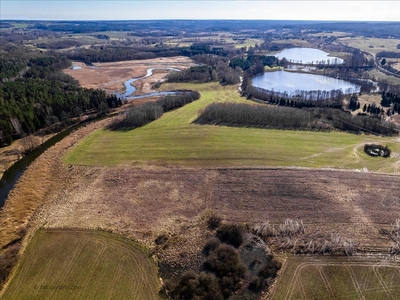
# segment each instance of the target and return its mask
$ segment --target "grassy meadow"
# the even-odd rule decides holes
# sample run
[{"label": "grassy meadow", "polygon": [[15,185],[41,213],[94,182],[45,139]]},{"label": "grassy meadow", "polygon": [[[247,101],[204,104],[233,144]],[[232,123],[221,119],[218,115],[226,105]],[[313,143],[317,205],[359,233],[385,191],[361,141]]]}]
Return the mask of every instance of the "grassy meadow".
[{"label": "grassy meadow", "polygon": [[357,48],[365,51],[370,52],[375,54],[382,51],[400,52],[400,50],[396,46],[400,43],[400,39],[388,39],[378,38],[356,37],[345,37],[337,39],[342,43],[351,47]]},{"label": "grassy meadow", "polygon": [[245,128],[192,124],[202,109],[211,103],[216,102],[254,103],[239,96],[236,87],[232,86],[223,87],[216,83],[206,84],[187,84],[163,85],[163,89],[196,89],[202,94],[200,99],[181,108],[164,114],[161,118],[140,128],[126,131],[114,131],[103,129],[94,132],[70,150],[64,158],[64,162],[68,164],[101,165],[136,165],[140,166],[151,164],[166,166],[208,167],[245,166],[289,166],[325,168],[354,169],[387,172],[396,172],[400,169],[397,163],[398,158],[385,159],[368,157],[363,151],[364,143],[371,142],[387,145],[395,152],[400,152],[400,144],[393,138],[386,138],[369,135],[357,135],[338,132],[316,132],[272,130],[252,128]]},{"label": "grassy meadow", "polygon": [[400,265],[395,262],[383,262],[370,257],[363,258],[337,257],[292,257],[289,258],[277,284],[274,289],[271,299],[275,300],[282,299],[394,299],[400,298]]},{"label": "grassy meadow", "polygon": [[72,230],[39,230],[30,243],[20,262],[15,274],[8,287],[4,292],[2,299],[53,299],[139,299],[159,299],[158,293],[160,288],[156,265],[149,257],[148,251],[135,242],[112,234],[98,231]]}]

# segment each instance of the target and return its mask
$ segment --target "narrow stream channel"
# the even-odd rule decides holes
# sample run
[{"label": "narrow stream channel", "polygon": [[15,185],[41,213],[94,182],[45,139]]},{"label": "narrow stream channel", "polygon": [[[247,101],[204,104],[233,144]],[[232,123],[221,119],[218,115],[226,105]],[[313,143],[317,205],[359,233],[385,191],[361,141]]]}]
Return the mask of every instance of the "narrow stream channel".
[{"label": "narrow stream channel", "polygon": [[9,193],[23,173],[32,162],[49,148],[61,140],[68,135],[73,131],[87,124],[86,122],[71,127],[57,134],[48,140],[44,143],[36,150],[32,152],[25,156],[14,164],[5,172],[0,180],[0,210],[4,204]]},{"label": "narrow stream channel", "polygon": [[[89,123],[100,119],[96,119],[73,126],[59,133],[45,142],[36,150],[25,156],[14,164],[5,172],[0,180],[0,209],[2,208],[7,198],[9,193],[23,173],[32,162],[49,148],[61,140],[75,130]],[[152,75],[154,69],[148,69],[145,76],[138,78],[131,78],[125,82],[126,92],[122,94],[116,93],[117,97],[120,97],[124,99],[131,100],[154,96],[174,94],[177,92],[157,92],[136,96],[127,97],[134,93],[136,89],[131,83],[137,80],[146,78]],[[167,68],[169,70],[180,71],[179,69]]]},{"label": "narrow stream channel", "polygon": [[[152,69],[148,69],[146,75],[138,78],[132,78],[124,82],[125,89],[125,93],[120,93],[118,92],[114,94],[119,98],[129,100],[139,99],[147,97],[158,96],[174,94],[175,92],[172,91],[168,92],[154,92],[152,93],[135,96],[131,96],[136,90],[136,88],[131,84],[134,82],[138,80],[144,79],[152,75],[153,75],[153,70],[159,69],[157,68],[150,68]],[[165,70],[180,71],[179,69],[173,68],[158,68],[161,70]]]}]

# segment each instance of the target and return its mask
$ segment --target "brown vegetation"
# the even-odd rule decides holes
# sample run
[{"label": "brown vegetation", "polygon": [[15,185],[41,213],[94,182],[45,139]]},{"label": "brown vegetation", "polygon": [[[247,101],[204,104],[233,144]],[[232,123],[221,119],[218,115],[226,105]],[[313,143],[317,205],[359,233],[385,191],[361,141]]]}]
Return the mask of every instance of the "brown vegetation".
[{"label": "brown vegetation", "polygon": [[[329,170],[260,168],[216,169],[119,166],[113,167],[69,166],[62,164],[61,159],[65,151],[90,132],[108,124],[113,120],[104,120],[78,130],[48,150],[31,165],[11,194],[0,214],[0,248],[19,238],[18,228],[29,226],[28,238],[23,240],[23,249],[35,228],[41,226],[49,228],[101,228],[131,237],[153,246],[155,239],[164,233],[167,238],[154,249],[162,265],[166,267],[171,276],[178,276],[187,270],[200,270],[204,244],[213,236],[207,228],[210,215],[225,221],[252,224],[267,222],[283,231],[304,226],[305,234],[290,239],[289,250],[294,244],[306,247],[311,240],[338,240],[362,251],[387,251],[392,242],[388,236],[381,234],[381,229],[392,230],[392,225],[400,213],[398,202],[400,190],[400,177],[391,175]],[[288,218],[302,220],[301,226],[289,222],[284,229],[279,227]]]},{"label": "brown vegetation", "polygon": [[[95,67],[86,66],[84,63],[74,62],[73,65],[81,67],[80,69],[65,69],[64,72],[80,82],[80,86],[87,88],[100,88],[111,92],[122,91],[124,88],[124,82],[131,78],[137,78],[146,75],[147,69],[154,68],[164,69],[167,68],[173,68],[184,69],[189,67],[193,64],[192,60],[186,57],[175,57],[173,58],[162,58],[142,60],[135,60],[118,62],[102,63],[94,63]],[[135,82],[137,89],[136,94],[149,93],[153,84],[160,80],[165,76],[166,72],[165,70],[155,70],[154,75],[143,80]]]}]

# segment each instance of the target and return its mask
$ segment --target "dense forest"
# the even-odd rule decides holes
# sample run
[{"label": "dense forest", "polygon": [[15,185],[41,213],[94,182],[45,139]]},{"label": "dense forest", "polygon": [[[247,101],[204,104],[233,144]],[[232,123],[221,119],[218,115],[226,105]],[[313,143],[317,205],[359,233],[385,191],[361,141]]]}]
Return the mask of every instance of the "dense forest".
[{"label": "dense forest", "polygon": [[80,88],[73,78],[65,74],[61,70],[71,65],[70,61],[65,56],[52,52],[40,53],[17,49],[13,51],[0,53],[0,72],[2,80],[0,84],[0,146],[4,146],[19,138],[55,123],[66,123],[69,118],[77,117],[86,112],[104,113],[111,107],[121,105],[120,101],[114,96],[107,95],[103,90]]}]

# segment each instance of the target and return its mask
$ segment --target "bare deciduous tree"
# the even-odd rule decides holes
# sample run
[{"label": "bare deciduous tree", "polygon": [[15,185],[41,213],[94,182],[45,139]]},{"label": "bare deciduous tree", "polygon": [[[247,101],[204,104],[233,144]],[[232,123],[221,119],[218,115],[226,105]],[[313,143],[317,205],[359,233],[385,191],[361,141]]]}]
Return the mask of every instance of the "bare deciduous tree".
[{"label": "bare deciduous tree", "polygon": [[11,117],[10,120],[10,121],[16,132],[19,136],[22,136],[23,133],[22,126],[19,120],[15,117]]},{"label": "bare deciduous tree", "polygon": [[28,153],[32,151],[38,147],[41,143],[41,141],[39,137],[32,135],[28,135],[30,136],[25,136],[25,137],[21,139],[21,143],[23,150],[24,153]]}]

